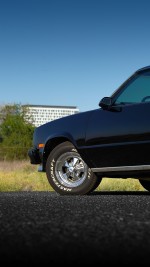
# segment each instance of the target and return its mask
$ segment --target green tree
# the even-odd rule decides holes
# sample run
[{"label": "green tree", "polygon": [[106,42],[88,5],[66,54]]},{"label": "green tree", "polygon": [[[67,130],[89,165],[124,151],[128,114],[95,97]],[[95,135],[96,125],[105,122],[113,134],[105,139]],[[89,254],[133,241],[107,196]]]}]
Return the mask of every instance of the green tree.
[{"label": "green tree", "polygon": [[28,122],[29,118],[27,114],[27,108],[20,106],[22,105],[15,104],[13,105],[7,105],[2,108],[0,114],[0,122],[1,120],[0,127],[0,159],[5,159],[9,160],[16,159],[23,159],[27,158],[28,154],[27,156],[28,149],[32,146],[32,142],[33,134],[35,128],[32,124]]}]

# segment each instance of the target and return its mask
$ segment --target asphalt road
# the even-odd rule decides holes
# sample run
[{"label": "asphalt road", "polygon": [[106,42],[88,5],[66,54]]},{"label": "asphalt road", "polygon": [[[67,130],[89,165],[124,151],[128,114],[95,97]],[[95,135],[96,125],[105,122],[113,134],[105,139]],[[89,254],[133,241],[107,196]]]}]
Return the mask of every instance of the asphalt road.
[{"label": "asphalt road", "polygon": [[52,265],[59,263],[70,265],[73,264],[92,264],[97,263],[101,265],[112,264],[126,265],[129,264],[150,264],[150,194],[146,192],[102,192],[94,193],[88,196],[60,196],[56,193],[48,192],[10,192],[8,193],[0,193],[0,264],[17,263],[21,266],[24,264],[43,264],[48,263]]}]

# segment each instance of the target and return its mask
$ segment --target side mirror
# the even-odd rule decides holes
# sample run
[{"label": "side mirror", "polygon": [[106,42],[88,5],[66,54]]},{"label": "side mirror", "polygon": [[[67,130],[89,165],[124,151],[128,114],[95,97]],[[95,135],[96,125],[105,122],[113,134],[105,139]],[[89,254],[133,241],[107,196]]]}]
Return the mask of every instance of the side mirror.
[{"label": "side mirror", "polygon": [[102,109],[106,110],[109,110],[112,104],[112,98],[110,97],[104,97],[104,99],[103,97],[99,103],[99,105]]}]

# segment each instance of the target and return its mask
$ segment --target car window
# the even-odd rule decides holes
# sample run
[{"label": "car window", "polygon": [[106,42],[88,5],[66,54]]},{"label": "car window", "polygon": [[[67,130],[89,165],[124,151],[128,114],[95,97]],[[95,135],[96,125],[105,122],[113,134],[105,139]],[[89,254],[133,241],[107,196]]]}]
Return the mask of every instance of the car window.
[{"label": "car window", "polygon": [[134,77],[130,80],[128,84],[125,85],[116,97],[114,104],[118,105],[123,104],[131,104],[145,102],[149,101],[150,103],[150,72],[146,72],[146,73],[139,74]]}]

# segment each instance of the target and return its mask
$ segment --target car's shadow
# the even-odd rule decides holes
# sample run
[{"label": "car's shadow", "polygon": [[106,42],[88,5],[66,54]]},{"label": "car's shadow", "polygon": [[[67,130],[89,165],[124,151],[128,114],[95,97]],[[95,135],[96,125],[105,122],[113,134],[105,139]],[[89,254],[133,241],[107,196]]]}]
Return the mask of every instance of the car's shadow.
[{"label": "car's shadow", "polygon": [[142,196],[140,195],[146,196],[150,196],[150,192],[146,191],[95,191],[91,193],[90,192],[90,196],[95,195],[93,196],[98,195],[137,195]]}]

